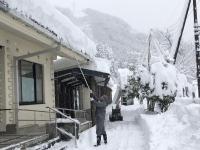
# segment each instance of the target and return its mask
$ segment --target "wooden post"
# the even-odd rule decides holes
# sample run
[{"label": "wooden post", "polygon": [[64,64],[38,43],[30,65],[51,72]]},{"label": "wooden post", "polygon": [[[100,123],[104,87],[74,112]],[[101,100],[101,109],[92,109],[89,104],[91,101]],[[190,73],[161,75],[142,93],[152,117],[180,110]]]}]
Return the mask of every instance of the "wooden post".
[{"label": "wooden post", "polygon": [[194,34],[195,42],[196,58],[197,74],[198,91],[198,95],[200,98],[200,57],[199,42],[199,31],[198,27],[199,29],[198,22],[197,11],[197,7],[196,0],[193,0],[193,5],[194,21]]},{"label": "wooden post", "polygon": [[149,44],[148,42],[148,70],[150,73],[151,68],[150,70],[151,66],[150,64],[151,56],[151,41],[152,39],[151,30],[150,33],[148,40]]}]

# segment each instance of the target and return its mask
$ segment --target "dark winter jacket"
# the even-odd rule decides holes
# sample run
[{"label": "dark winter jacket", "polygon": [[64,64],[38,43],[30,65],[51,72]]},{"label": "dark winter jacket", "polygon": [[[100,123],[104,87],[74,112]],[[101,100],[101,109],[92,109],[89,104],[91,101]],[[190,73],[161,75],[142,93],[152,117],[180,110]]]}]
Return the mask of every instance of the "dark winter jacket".
[{"label": "dark winter jacket", "polygon": [[101,96],[100,98],[94,97],[94,103],[96,106],[96,110],[95,114],[96,118],[96,125],[97,129],[96,130],[97,136],[99,136],[103,134],[105,134],[105,129],[104,124],[106,112],[106,109],[108,101],[108,97],[105,95]]}]

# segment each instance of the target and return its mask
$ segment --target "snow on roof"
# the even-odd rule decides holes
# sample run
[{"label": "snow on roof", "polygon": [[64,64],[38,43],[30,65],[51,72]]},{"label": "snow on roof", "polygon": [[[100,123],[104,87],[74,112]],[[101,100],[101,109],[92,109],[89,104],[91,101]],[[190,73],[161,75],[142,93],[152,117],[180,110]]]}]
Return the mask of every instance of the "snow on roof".
[{"label": "snow on roof", "polygon": [[80,29],[80,28],[73,24],[69,18],[61,13],[60,11],[56,9],[56,7],[51,4],[48,0],[37,0],[6,0],[6,1],[11,9],[15,10],[17,10],[15,11],[24,15],[29,17],[26,18],[30,19],[31,18],[42,24],[43,26],[47,27],[53,31],[62,39],[64,44],[68,46],[70,48],[81,51],[88,54],[92,57],[96,54],[96,47],[95,43],[86,36]]},{"label": "snow on roof", "polygon": [[97,71],[110,74],[111,62],[112,61],[102,58],[96,57],[93,59],[93,63],[87,64],[89,65],[84,65],[83,68]]},{"label": "snow on roof", "polygon": [[[82,68],[90,70],[98,71],[99,72],[111,74],[110,73],[111,62],[109,60],[101,58],[94,57],[92,61],[92,63],[80,64]],[[62,70],[69,69],[71,67],[77,67],[79,65],[77,61],[73,61],[69,62],[70,61],[66,58],[61,58],[54,61],[54,66],[56,71],[60,71]]]}]

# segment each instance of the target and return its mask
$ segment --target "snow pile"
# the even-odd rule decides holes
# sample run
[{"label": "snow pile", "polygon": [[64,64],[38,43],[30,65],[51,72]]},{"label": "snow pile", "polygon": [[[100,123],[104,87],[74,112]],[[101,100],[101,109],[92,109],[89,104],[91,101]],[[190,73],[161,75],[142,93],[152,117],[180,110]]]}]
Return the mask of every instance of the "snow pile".
[{"label": "snow pile", "polygon": [[184,90],[187,86],[189,90],[188,93],[189,91],[188,95],[192,95],[192,92],[195,92],[195,88],[194,90],[192,84],[189,83],[186,76],[184,74],[178,73],[177,76],[177,84],[178,82],[177,87],[177,96],[179,97],[183,96],[183,88]]},{"label": "snow pile", "polygon": [[80,28],[73,24],[69,18],[61,13],[60,11],[56,9],[56,7],[51,4],[48,0],[42,0],[42,4],[40,0],[6,0],[6,2],[8,2],[10,8],[23,15],[28,16],[27,19],[30,18],[35,20],[44,26],[48,28],[58,34],[59,38],[63,40],[62,42],[72,49],[78,50],[88,54],[93,57],[96,53],[96,47],[95,43],[88,38],[80,29]]},{"label": "snow pile", "polygon": [[109,87],[112,89],[112,101],[114,97],[116,92],[117,92],[118,84],[116,83],[115,82],[113,78],[111,77],[109,81],[108,86]]},{"label": "snow pile", "polygon": [[121,87],[123,90],[128,83],[129,76],[133,75],[132,74],[131,72],[128,68],[124,68],[122,69],[118,69],[118,70],[120,77],[121,83]]},{"label": "snow pile", "polygon": [[200,126],[199,128],[200,120],[200,108],[199,104],[196,104],[192,103],[192,99],[176,99],[175,103],[171,105],[169,110],[165,113],[156,115],[141,115],[141,123],[143,123],[143,126],[144,130],[149,137],[148,136],[149,142],[149,149],[152,150],[196,150],[200,149],[200,143],[199,145],[200,135]]}]

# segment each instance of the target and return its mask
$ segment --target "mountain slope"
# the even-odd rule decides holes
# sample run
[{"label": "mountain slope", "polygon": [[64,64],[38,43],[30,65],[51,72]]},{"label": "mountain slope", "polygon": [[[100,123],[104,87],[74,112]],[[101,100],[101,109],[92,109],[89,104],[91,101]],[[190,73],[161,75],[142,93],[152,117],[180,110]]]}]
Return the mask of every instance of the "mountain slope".
[{"label": "mountain slope", "polygon": [[[61,12],[72,20],[72,22],[81,28],[84,33],[98,45],[107,45],[102,47],[108,47],[112,48],[113,53],[114,57],[118,62],[120,67],[126,67],[130,63],[135,64],[147,63],[147,58],[148,42],[148,38],[147,34],[137,32],[130,27],[126,22],[119,18],[103,13],[91,9],[87,9],[83,11],[84,15],[77,17],[74,16],[70,9],[57,8]],[[185,74],[191,79],[195,79],[196,70],[195,63],[195,53],[194,48],[192,45],[182,41],[179,51],[177,59],[176,67],[180,70],[180,72]],[[156,39],[159,46],[156,46],[154,42],[152,42],[153,46],[151,46],[152,57],[158,54],[156,47],[164,51],[169,51],[173,43],[173,40],[170,33],[157,30],[154,30],[153,38]]]},{"label": "mountain slope", "polygon": [[139,53],[141,56],[141,51],[145,50],[147,47],[147,37],[145,34],[134,31],[126,22],[119,18],[103,13],[91,9],[87,9],[83,12],[86,14],[82,17],[77,18],[73,16],[73,14],[68,9],[64,9],[60,8],[60,10],[63,14],[67,15],[70,19],[82,29],[82,31],[86,33],[89,37],[91,39],[98,44],[105,44],[112,48],[114,54],[114,58],[119,60],[123,62],[125,61],[132,62],[136,62],[138,57],[135,56]]}]

